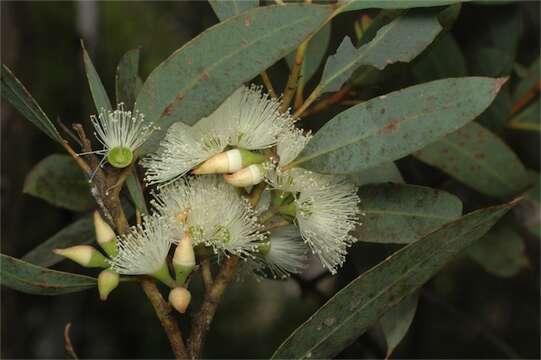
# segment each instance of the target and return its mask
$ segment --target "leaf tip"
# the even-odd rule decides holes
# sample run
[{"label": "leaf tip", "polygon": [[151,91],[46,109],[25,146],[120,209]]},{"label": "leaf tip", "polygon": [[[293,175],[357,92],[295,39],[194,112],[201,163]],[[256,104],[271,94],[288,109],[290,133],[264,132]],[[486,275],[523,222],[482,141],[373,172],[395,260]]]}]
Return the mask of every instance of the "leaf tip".
[{"label": "leaf tip", "polygon": [[505,76],[507,77],[503,77],[497,78],[495,79],[493,88],[493,92],[495,95],[498,94],[502,86],[509,80],[509,76]]}]

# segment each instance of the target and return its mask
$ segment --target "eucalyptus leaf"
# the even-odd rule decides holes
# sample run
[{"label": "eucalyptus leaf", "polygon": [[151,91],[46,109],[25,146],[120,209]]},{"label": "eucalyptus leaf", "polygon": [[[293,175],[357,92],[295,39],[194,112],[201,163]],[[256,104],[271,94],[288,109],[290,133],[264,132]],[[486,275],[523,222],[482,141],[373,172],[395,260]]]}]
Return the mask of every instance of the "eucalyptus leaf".
[{"label": "eucalyptus leaf", "polygon": [[[329,44],[331,32],[331,28],[330,24],[327,24],[310,40],[306,48],[305,53],[304,60],[301,66],[299,80],[302,85],[306,84],[315,74],[324,58]],[[287,56],[286,59],[289,66],[291,68],[295,62],[295,58],[296,52],[294,51]]]},{"label": "eucalyptus leaf", "polygon": [[415,153],[415,157],[424,162],[440,169],[461,182],[484,194],[503,198],[517,194],[525,189],[529,182],[525,167],[515,153],[497,136],[477,123],[473,122],[457,131],[450,134]]},{"label": "eucalyptus leaf", "polygon": [[524,241],[521,236],[514,231],[511,226],[506,223],[501,223],[492,228],[485,236],[478,241],[474,243],[467,249],[466,254],[478,263],[488,272],[501,277],[511,277],[515,275],[522,269],[529,267],[530,263],[525,253],[525,246]]},{"label": "eucalyptus leaf", "polygon": [[361,335],[391,308],[416,291],[459,253],[476,240],[483,236],[515,203],[512,203],[478,210],[447,224],[419,240],[404,247],[370,270],[362,274],[335,295],[282,343],[272,357],[276,359],[283,358],[305,359],[312,358],[331,358],[339,353]]},{"label": "eucalyptus leaf", "polygon": [[146,120],[160,127],[140,150],[143,154],[154,149],[171,124],[178,121],[191,125],[201,118],[209,114],[232,93],[245,82],[251,79],[290,52],[308,36],[322,25],[333,10],[330,6],[307,4],[289,4],[253,8],[220,23],[202,33],[175,52],[152,72],[145,82],[136,100],[138,110],[145,115]]},{"label": "eucalyptus leaf", "polygon": [[52,139],[61,144],[63,144],[64,140],[54,125],[34,99],[29,92],[23,85],[4,64],[2,64],[1,79],[1,91],[2,97],[12,104],[25,118],[31,122],[48,136]]},{"label": "eucalyptus leaf", "polygon": [[85,290],[96,286],[96,279],[91,277],[53,270],[34,265],[18,259],[0,253],[1,269],[0,284],[9,288],[29,294],[38,295],[60,295]]},{"label": "eucalyptus leaf", "polygon": [[117,103],[123,103],[128,110],[132,110],[137,94],[137,85],[139,69],[140,48],[135,48],[125,53],[118,64],[116,72],[115,83],[116,97]]},{"label": "eucalyptus leaf", "polygon": [[360,207],[361,211],[364,215],[361,220],[363,224],[354,231],[353,236],[359,241],[367,242],[408,244],[413,242],[439,227],[460,217],[462,213],[462,203],[456,196],[440,190],[420,186],[404,184],[381,184],[360,187],[358,194],[361,200]]},{"label": "eucalyptus leaf", "polygon": [[361,66],[371,66],[381,70],[391,64],[398,62],[409,62],[424,50],[435,38],[442,28],[437,18],[437,12],[410,11],[380,29],[372,40],[357,49],[353,44],[350,38],[346,37],[342,42],[334,55],[329,57],[325,65],[321,82],[318,86],[321,93],[332,91],[338,91],[341,87],[351,76],[355,70]]},{"label": "eucalyptus leaf", "polygon": [[85,69],[90,89],[95,105],[98,114],[103,110],[109,111],[113,110],[112,109],[111,103],[104,87],[86,50],[82,41],[81,40],[81,44]]},{"label": "eucalyptus leaf", "polygon": [[291,166],[299,165],[321,173],[347,174],[401,158],[421,148],[439,138],[458,129],[479,115],[490,104],[506,79],[496,79],[476,77],[439,80],[410,87],[378,97],[352,107],[336,116],[317,132]]},{"label": "eucalyptus leaf", "polygon": [[522,99],[533,90],[540,88],[540,75],[541,69],[540,65],[541,61],[538,57],[528,68],[526,75],[520,82],[515,89],[513,95],[513,102],[517,102]]},{"label": "eucalyptus leaf", "polygon": [[399,304],[392,308],[379,320],[384,334],[387,345],[387,358],[391,357],[390,356],[405,336],[412,322],[416,312],[419,299],[419,291],[402,300]]},{"label": "eucalyptus leaf", "polygon": [[348,174],[348,179],[356,185],[360,187],[364,185],[382,183],[388,182],[397,183],[404,183],[404,180],[399,170],[393,162],[386,162],[388,163],[383,163],[375,167],[363,170],[358,172],[359,173]]},{"label": "eucalyptus leaf", "polygon": [[92,217],[87,215],[77,220],[61,230],[50,238],[27,253],[21,260],[37,265],[45,267],[50,267],[64,260],[66,258],[53,253],[52,250],[58,248],[65,248],[77,245],[91,244],[96,240],[94,226]]},{"label": "eucalyptus leaf", "polygon": [[53,154],[39,162],[30,172],[27,176],[24,185],[23,192],[40,198],[54,205],[75,211],[82,211],[87,210],[95,206],[95,201],[90,192],[90,188],[88,180],[76,163],[74,159],[67,155],[59,154]]},{"label": "eucalyptus leaf", "polygon": [[421,7],[429,7],[449,5],[461,2],[466,2],[472,0],[348,0],[343,6],[339,8],[338,12],[344,12],[374,8],[391,9],[403,9]]},{"label": "eucalyptus leaf", "polygon": [[146,204],[142,186],[135,169],[131,173],[126,180],[126,185],[128,189],[130,196],[133,201],[136,208],[140,210],[143,214],[147,214],[148,210]]},{"label": "eucalyptus leaf", "polygon": [[214,11],[218,17],[220,21],[223,21],[230,17],[237,15],[251,8],[259,6],[259,0],[209,0],[209,3]]}]

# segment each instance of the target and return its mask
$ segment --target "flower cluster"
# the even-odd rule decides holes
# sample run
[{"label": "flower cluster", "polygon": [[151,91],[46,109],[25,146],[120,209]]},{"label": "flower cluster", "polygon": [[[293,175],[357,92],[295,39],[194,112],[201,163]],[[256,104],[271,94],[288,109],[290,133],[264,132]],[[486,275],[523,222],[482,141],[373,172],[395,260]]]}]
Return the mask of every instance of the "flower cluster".
[{"label": "flower cluster", "polygon": [[[315,173],[292,165],[312,136],[295,127],[291,114],[278,111],[282,102],[262,93],[261,88],[242,86],[211,114],[191,126],[180,123],[171,126],[156,152],[140,160],[146,171],[145,181],[150,185],[158,184],[151,201],[153,213],[123,235],[118,237],[98,215],[96,225],[100,244],[110,258],[99,257],[99,252],[86,249],[78,259],[82,262],[108,268],[103,274],[103,281],[115,285],[118,281],[114,274],[137,275],[151,275],[173,288],[170,297],[179,311],[184,311],[189,299],[184,283],[196,264],[195,254],[209,254],[221,257],[237,256],[255,272],[281,278],[304,271],[309,259],[309,250],[318,257],[325,268],[334,274],[344,261],[348,247],[355,241],[350,232],[358,225],[359,209],[356,188],[342,177]],[[98,137],[105,149],[99,151],[113,166],[123,167],[132,163],[137,150],[151,134],[153,127],[146,124],[141,114],[126,112],[120,104],[119,109],[92,118]],[[175,277],[170,274],[167,258],[172,245],[177,245],[172,261]]]}]

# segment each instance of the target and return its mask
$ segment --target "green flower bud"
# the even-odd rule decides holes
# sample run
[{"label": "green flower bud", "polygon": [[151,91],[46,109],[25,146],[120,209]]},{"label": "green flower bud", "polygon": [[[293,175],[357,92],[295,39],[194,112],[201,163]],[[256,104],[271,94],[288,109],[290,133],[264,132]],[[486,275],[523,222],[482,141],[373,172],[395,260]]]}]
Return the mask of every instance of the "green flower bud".
[{"label": "green flower bud", "polygon": [[94,211],[94,222],[96,234],[96,238],[98,243],[103,250],[112,258],[118,253],[118,248],[117,243],[116,236],[113,230],[108,223],[103,220],[98,211]]},{"label": "green flower bud", "polygon": [[191,301],[191,295],[190,291],[183,287],[176,287],[171,290],[168,297],[169,302],[179,313],[184,314]]},{"label": "green flower bud", "polygon": [[173,266],[175,270],[176,279],[176,283],[180,285],[184,284],[187,278],[193,270],[195,266],[195,255],[190,236],[189,236],[187,232],[177,246],[173,258]]},{"label": "green flower bud", "polygon": [[266,158],[264,155],[243,149],[233,149],[214,155],[192,171],[195,174],[214,174],[233,173],[238,171],[247,166],[264,162]]},{"label": "green flower bud", "polygon": [[101,301],[105,301],[110,293],[118,286],[119,282],[119,274],[110,270],[105,269],[98,276],[97,283],[98,281],[98,288]]},{"label": "green flower bud", "polygon": [[166,262],[164,262],[160,269],[157,271],[151,274],[150,275],[163,283],[171,288],[176,286],[174,279],[171,276]]},{"label": "green flower bud", "polygon": [[64,249],[54,249],[53,251],[55,254],[63,256],[79,264],[84,267],[93,268],[108,268],[109,265],[106,259],[101,253],[91,246],[87,245],[79,245],[71,247]]}]

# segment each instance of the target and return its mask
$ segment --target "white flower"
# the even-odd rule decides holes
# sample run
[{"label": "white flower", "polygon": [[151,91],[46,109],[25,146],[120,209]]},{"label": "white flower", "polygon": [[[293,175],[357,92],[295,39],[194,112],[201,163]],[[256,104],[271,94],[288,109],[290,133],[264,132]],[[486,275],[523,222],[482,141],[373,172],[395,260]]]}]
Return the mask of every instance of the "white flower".
[{"label": "white flower", "polygon": [[312,137],[310,133],[305,134],[302,129],[297,128],[292,125],[290,125],[283,130],[278,137],[277,142],[277,153],[279,157],[279,166],[284,166],[292,162],[301,152]]},{"label": "white flower", "polygon": [[344,262],[348,247],[355,239],[349,234],[359,223],[358,219],[360,212],[358,205],[360,201],[356,193],[356,187],[337,177],[312,173],[312,180],[300,193],[295,201],[296,207],[296,218],[302,237],[312,250],[320,259],[323,265],[332,273],[336,273],[336,269]]},{"label": "white flower", "polygon": [[95,128],[95,135],[99,142],[103,145],[103,149],[94,152],[100,154],[106,154],[109,162],[116,167],[125,167],[129,165],[133,159],[133,152],[144,143],[155,129],[152,125],[145,123],[144,115],[137,111],[133,112],[124,110],[124,105],[120,103],[115,111],[111,111],[101,110],[98,116],[92,115],[91,121]]},{"label": "white flower", "polygon": [[181,123],[174,123],[169,129],[164,139],[160,144],[160,148],[157,153],[152,154],[141,161],[142,165],[147,168],[146,175],[146,179],[149,184],[158,183],[166,183],[184,175],[197,165],[203,162],[209,158],[223,151],[228,143],[228,136],[221,136],[210,131],[204,132],[197,129]]},{"label": "white flower", "polygon": [[252,86],[250,87],[242,86],[217,109],[207,120],[223,128],[231,129],[230,137],[230,145],[236,146],[250,150],[264,149],[274,146],[277,141],[277,137],[288,124],[292,123],[290,115],[286,112],[280,113],[279,108],[281,104],[279,100],[272,98],[267,94],[263,94],[260,87]]},{"label": "white flower", "polygon": [[284,227],[276,229],[271,232],[268,244],[269,249],[264,249],[263,254],[263,262],[265,267],[269,269],[275,278],[285,278],[292,274],[300,273],[306,268],[307,262],[307,247],[302,241],[301,236],[297,227],[293,225],[289,225]]},{"label": "white flower", "polygon": [[145,217],[143,224],[134,227],[126,234],[118,237],[119,252],[111,261],[111,268],[118,273],[122,274],[131,275],[153,274],[159,271],[163,266],[173,238],[170,223],[163,218],[158,216]]},{"label": "white flower", "polygon": [[258,221],[256,214],[247,201],[239,195],[235,189],[224,182],[220,177],[208,175],[184,180],[180,180],[161,189],[153,204],[157,210],[171,221],[183,222],[184,226],[181,231],[187,231],[192,240],[194,246],[203,245],[212,247],[217,254],[232,254],[244,257],[249,257],[259,243],[265,239],[266,235]]}]

